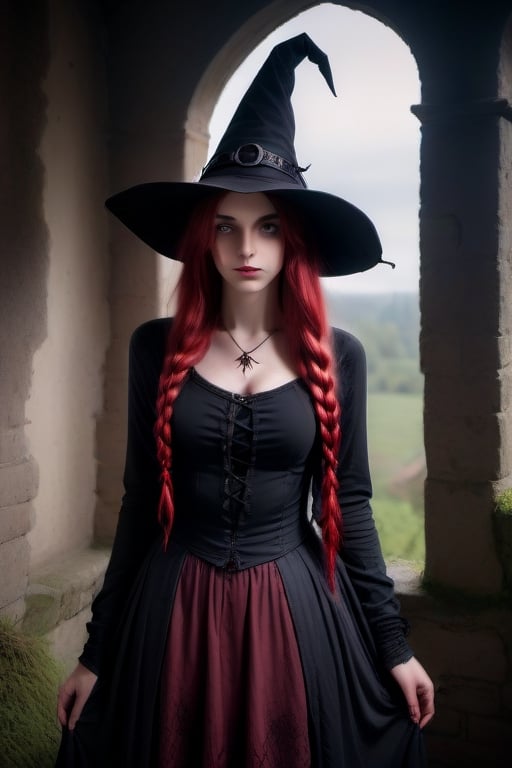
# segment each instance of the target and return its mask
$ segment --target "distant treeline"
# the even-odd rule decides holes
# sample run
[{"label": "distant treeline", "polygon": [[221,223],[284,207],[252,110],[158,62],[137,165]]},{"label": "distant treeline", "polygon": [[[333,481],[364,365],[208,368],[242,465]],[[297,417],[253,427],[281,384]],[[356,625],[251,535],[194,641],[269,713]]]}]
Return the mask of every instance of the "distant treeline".
[{"label": "distant treeline", "polygon": [[366,351],[368,367],[368,387],[370,392],[423,393],[423,377],[419,370],[418,338],[419,334],[419,304],[418,295],[414,293],[380,294],[341,294],[326,289],[325,293],[331,325],[349,330],[362,341]]}]

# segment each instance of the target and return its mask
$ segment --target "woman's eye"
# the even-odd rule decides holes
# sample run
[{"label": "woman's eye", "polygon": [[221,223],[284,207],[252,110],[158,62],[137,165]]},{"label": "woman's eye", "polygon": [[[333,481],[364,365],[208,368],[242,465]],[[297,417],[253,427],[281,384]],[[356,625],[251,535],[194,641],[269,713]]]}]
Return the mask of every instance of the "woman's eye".
[{"label": "woman's eye", "polygon": [[232,229],[230,225],[226,224],[217,224],[216,227],[216,231],[220,233],[228,233],[232,231]]},{"label": "woman's eye", "polygon": [[279,228],[277,223],[269,222],[262,224],[262,231],[266,234],[268,234],[273,235],[278,233],[279,232]]}]

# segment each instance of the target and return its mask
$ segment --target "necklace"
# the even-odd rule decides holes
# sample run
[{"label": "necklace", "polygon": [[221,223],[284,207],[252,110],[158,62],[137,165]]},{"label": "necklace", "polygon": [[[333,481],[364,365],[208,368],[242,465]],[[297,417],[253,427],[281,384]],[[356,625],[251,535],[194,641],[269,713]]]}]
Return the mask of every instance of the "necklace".
[{"label": "necklace", "polygon": [[238,367],[242,367],[242,372],[244,376],[246,369],[252,370],[253,363],[258,364],[260,363],[252,357],[251,354],[264,344],[271,336],[275,334],[276,330],[271,331],[261,342],[251,349],[247,351],[243,349],[229,331],[225,328],[226,332],[231,339],[241,352],[242,354],[235,359],[235,362],[238,362]]}]

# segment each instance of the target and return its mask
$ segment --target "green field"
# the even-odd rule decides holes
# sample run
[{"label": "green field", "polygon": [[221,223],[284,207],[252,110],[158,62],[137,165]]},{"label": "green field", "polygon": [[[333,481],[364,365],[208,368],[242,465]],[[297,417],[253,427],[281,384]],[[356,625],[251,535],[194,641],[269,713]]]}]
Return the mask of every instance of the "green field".
[{"label": "green field", "polygon": [[387,560],[406,559],[422,565],[424,561],[423,501],[424,459],[422,424],[422,395],[387,393],[373,393],[368,396],[368,429],[370,462],[374,493],[373,508],[384,554]]}]

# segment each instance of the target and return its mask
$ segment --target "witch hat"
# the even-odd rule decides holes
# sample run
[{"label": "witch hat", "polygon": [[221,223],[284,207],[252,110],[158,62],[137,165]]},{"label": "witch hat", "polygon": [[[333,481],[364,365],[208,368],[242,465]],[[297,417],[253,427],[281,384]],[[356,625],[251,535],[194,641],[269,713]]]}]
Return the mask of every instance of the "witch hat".
[{"label": "witch hat", "polygon": [[369,269],[381,260],[382,249],[373,223],[359,208],[332,194],[307,188],[294,148],[295,122],[291,99],[295,81],[295,68],[306,57],[317,65],[334,95],[335,91],[328,58],[305,33],[275,46],[242,99],[213,156],[204,168],[198,182],[156,182],[137,185],[110,197],[106,202],[107,208],[141,239],[157,252],[175,259],[177,247],[193,209],[202,200],[221,191],[249,193],[266,192],[287,201],[297,212],[306,232],[315,243],[321,262],[321,274],[325,276],[344,275]]}]

